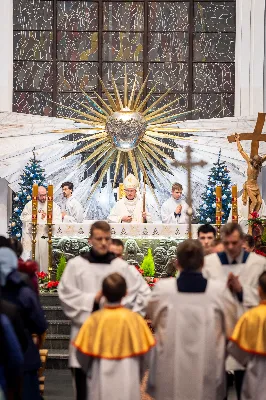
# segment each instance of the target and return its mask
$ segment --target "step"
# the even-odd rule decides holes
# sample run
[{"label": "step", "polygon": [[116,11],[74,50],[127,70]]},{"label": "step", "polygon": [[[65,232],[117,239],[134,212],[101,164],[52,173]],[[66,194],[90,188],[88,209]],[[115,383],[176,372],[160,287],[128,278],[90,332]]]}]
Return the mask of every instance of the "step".
[{"label": "step", "polygon": [[48,329],[48,334],[66,335],[70,335],[71,322],[68,320],[49,320],[48,323],[49,324]]},{"label": "step", "polygon": [[61,306],[45,306],[41,307],[43,308],[46,318],[48,321],[51,320],[64,320],[66,319],[65,315],[62,310]]},{"label": "step", "polygon": [[60,306],[60,301],[57,293],[41,293],[40,296],[40,301],[43,307],[44,306]]},{"label": "step", "polygon": [[51,349],[56,350],[67,350],[69,346],[70,335],[61,335],[47,334],[46,337],[44,347],[49,350]]},{"label": "step", "polygon": [[69,354],[68,350],[62,350],[54,349],[50,349],[48,353],[48,356],[46,365],[46,369],[67,369],[68,367],[68,354]]}]

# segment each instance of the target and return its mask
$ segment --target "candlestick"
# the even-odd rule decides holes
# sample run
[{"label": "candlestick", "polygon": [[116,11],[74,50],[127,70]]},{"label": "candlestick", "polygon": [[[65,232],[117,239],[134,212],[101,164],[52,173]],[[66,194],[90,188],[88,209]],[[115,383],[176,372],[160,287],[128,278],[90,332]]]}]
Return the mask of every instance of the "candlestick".
[{"label": "candlestick", "polygon": [[217,186],[216,189],[216,221],[217,233],[217,237],[220,237],[220,231],[222,219],[222,188],[221,186]]},{"label": "candlestick", "polygon": [[51,279],[52,269],[52,232],[53,212],[53,185],[48,185],[47,196],[47,216],[48,236],[48,271],[49,279]]},{"label": "candlestick", "polygon": [[238,223],[238,211],[237,194],[237,187],[238,186],[234,185],[232,187],[232,203],[231,201],[232,209],[232,222],[237,223]]},{"label": "candlestick", "polygon": [[124,185],[125,184],[121,183],[119,185],[119,197],[118,195],[119,199],[121,199],[125,196]]},{"label": "candlestick", "polygon": [[37,222],[38,202],[38,185],[35,183],[32,188],[32,256],[31,254],[32,260],[35,260],[36,255],[35,254],[36,248],[36,244],[37,226]]}]

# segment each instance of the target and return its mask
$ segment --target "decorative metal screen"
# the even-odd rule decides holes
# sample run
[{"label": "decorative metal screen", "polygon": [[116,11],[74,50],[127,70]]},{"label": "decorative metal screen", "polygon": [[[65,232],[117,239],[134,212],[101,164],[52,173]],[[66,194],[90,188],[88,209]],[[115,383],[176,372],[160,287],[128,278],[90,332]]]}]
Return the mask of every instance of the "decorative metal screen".
[{"label": "decorative metal screen", "polygon": [[79,107],[78,102],[82,95],[80,87],[94,98],[94,91],[103,95],[96,75],[102,76],[105,84],[111,89],[111,78],[113,74],[119,88],[122,88],[125,64],[129,75],[129,85],[132,86],[135,75],[140,85],[149,71],[148,91],[157,83],[151,101],[170,86],[174,86],[165,100],[180,98],[177,110],[193,110],[186,118],[204,118],[232,116],[234,111],[235,8],[235,1],[197,1],[193,0],[179,1],[126,1],[42,0],[14,0],[14,92],[13,111],[51,116],[72,115],[72,111],[59,107],[58,103],[75,108]]}]

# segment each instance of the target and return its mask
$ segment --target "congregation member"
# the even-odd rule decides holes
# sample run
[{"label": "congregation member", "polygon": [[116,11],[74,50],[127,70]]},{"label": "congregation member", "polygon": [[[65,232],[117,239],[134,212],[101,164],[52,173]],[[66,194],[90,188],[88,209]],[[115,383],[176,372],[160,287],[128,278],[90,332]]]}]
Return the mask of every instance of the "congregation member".
[{"label": "congregation member", "polygon": [[[239,316],[247,309],[259,305],[259,298],[257,288],[257,284],[259,276],[266,268],[266,259],[263,257],[252,252],[250,253],[243,249],[244,238],[244,234],[240,225],[233,223],[228,223],[221,228],[221,236],[224,246],[224,251],[219,253],[207,255],[205,258],[203,273],[207,279],[214,279],[224,283],[229,288],[239,305]],[[227,364],[227,371],[233,370],[235,374],[235,384],[238,398],[239,400],[244,373],[243,367],[229,357]]]},{"label": "congregation member", "polygon": [[255,241],[252,235],[248,234],[245,234],[244,239],[243,246],[242,246],[245,250],[245,251],[249,252],[253,252],[255,248]]},{"label": "congregation member", "polygon": [[201,243],[197,240],[189,239],[178,245],[177,252],[177,263],[180,273],[178,279],[169,278],[160,280],[154,287],[147,311],[147,315],[151,318],[156,338],[156,346],[154,356],[151,360],[149,368],[148,393],[156,400],[171,400],[175,399],[198,400],[206,399],[215,400],[225,400],[225,358],[226,340],[232,333],[237,317],[237,310],[236,303],[228,289],[222,282],[207,279],[203,277],[202,270],[204,262],[204,255]]},{"label": "congregation member", "polygon": [[47,323],[42,309],[38,299],[33,290],[24,283],[17,269],[18,267],[18,260],[16,254],[10,248],[4,247],[0,247],[0,278],[1,292],[3,299],[12,303],[19,307],[21,314],[27,339],[27,348],[24,355],[23,374],[22,400],[40,400],[39,384],[38,377],[38,371],[41,365],[39,352],[39,348],[34,344],[32,337],[33,334],[37,335],[38,340],[41,345],[41,339],[47,328]]},{"label": "congregation member", "polygon": [[111,239],[111,243],[109,247],[109,251],[114,254],[115,254],[116,257],[121,258],[123,259],[124,245],[123,241],[119,239]]},{"label": "congregation member", "polygon": [[169,224],[187,224],[189,219],[187,214],[188,206],[186,202],[182,199],[183,189],[182,185],[179,183],[174,183],[172,186],[172,190],[171,197],[162,204],[161,211],[162,223]]},{"label": "congregation member", "polygon": [[[128,291],[122,302],[124,306],[144,316],[150,293],[150,288],[135,267],[127,264],[126,262],[109,251],[109,247],[111,242],[111,229],[109,224],[104,221],[98,221],[91,225],[89,240],[92,246],[91,250],[88,252],[69,260],[65,269],[58,287],[58,292],[64,313],[71,321],[71,341],[73,341],[82,325],[91,314],[93,310],[97,309],[101,298],[101,288],[103,279],[108,275],[114,272],[120,273],[126,280]],[[87,395],[87,379],[86,375],[82,370],[76,356],[76,350],[70,342],[69,351],[69,367],[71,368],[75,383],[76,395],[76,400],[83,400]]]},{"label": "congregation member", "polygon": [[266,291],[266,272],[264,272],[260,275],[258,288],[260,299],[260,304],[245,313],[238,322],[230,339],[230,342],[228,348],[229,353],[241,363],[246,369],[241,392],[241,400],[261,400],[265,398],[266,388],[266,381],[265,377],[266,365]]},{"label": "congregation member", "polygon": [[202,245],[204,250],[204,255],[210,254],[212,253],[213,243],[216,237],[216,230],[212,225],[208,224],[204,224],[199,227],[197,232],[198,238]]},{"label": "congregation member", "polygon": [[[36,242],[36,247],[35,260],[39,265],[41,271],[48,272],[48,234],[43,226],[47,223],[47,191],[45,187],[39,186],[38,191],[38,205],[37,222],[39,226],[37,231]],[[25,206],[20,217],[21,221],[23,222],[22,241],[25,242],[31,243],[31,234],[26,232],[25,227],[25,223],[32,222],[32,201],[29,201]],[[53,201],[53,223],[62,223],[62,217],[60,207]],[[31,258],[30,253],[23,252],[22,259],[26,260]]]},{"label": "congregation member", "polygon": [[73,192],[74,186],[72,182],[64,182],[61,186],[64,200],[63,201],[61,207],[62,215],[62,219],[64,223],[82,223],[84,218],[84,211],[82,206],[79,201],[75,198],[73,196]]},{"label": "congregation member", "polygon": [[89,400],[116,400],[122,398],[125,400],[141,400],[140,385],[147,363],[147,356],[151,349],[155,344],[155,340],[145,320],[138,314],[122,306],[121,302],[127,293],[127,286],[125,278],[117,273],[113,273],[105,278],[102,283],[102,290],[99,295],[99,300],[102,295],[104,302],[104,309],[93,313],[85,322],[81,328],[73,344],[77,349],[77,357],[85,373],[89,375]]},{"label": "congregation member", "polygon": [[145,210],[143,212],[143,199],[138,196],[139,182],[137,178],[133,174],[129,174],[124,181],[124,185],[125,197],[117,201],[115,205],[112,209],[108,218],[108,222],[113,223],[139,223],[146,222],[151,223],[152,219],[150,213]]}]

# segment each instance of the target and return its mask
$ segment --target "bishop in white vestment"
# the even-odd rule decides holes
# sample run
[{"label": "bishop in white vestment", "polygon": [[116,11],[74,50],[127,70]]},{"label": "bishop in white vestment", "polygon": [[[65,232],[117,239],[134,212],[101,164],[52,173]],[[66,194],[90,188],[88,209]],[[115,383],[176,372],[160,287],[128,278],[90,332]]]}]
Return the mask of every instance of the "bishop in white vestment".
[{"label": "bishop in white vestment", "polygon": [[139,198],[137,194],[137,190],[139,186],[139,182],[134,175],[130,174],[125,178],[124,183],[124,188],[126,196],[119,200],[113,208],[110,213],[108,217],[108,222],[115,223],[119,223],[124,222],[129,223],[133,222],[138,223],[142,223],[144,219],[145,221],[151,223],[152,221],[151,215],[147,212],[143,212],[143,200]]},{"label": "bishop in white vestment", "polygon": [[[47,193],[46,188],[40,186],[38,189],[38,200],[37,229],[36,244],[35,259],[38,263],[40,267],[40,271],[48,272],[48,236],[46,224],[47,222]],[[20,217],[21,221],[23,222],[22,237],[22,243],[25,248],[31,248],[31,242],[32,238],[30,233],[26,232],[25,224],[32,222],[32,201],[29,201],[25,206]],[[53,223],[61,223],[62,219],[60,207],[54,202],[53,205]],[[22,257],[25,260],[30,259],[32,254],[28,251],[24,251]]]},{"label": "bishop in white vestment", "polygon": [[187,214],[188,206],[186,202],[182,198],[183,189],[182,185],[178,183],[174,183],[172,187],[172,194],[170,198],[164,202],[161,208],[161,212],[162,222],[166,224],[187,224],[189,219]]},{"label": "bishop in white vestment", "polygon": [[84,218],[84,211],[82,206],[79,201],[75,198],[74,198],[72,194],[73,190],[73,183],[71,182],[64,182],[61,186],[64,198],[64,200],[61,207],[62,213],[62,219],[64,223],[82,223]]}]

